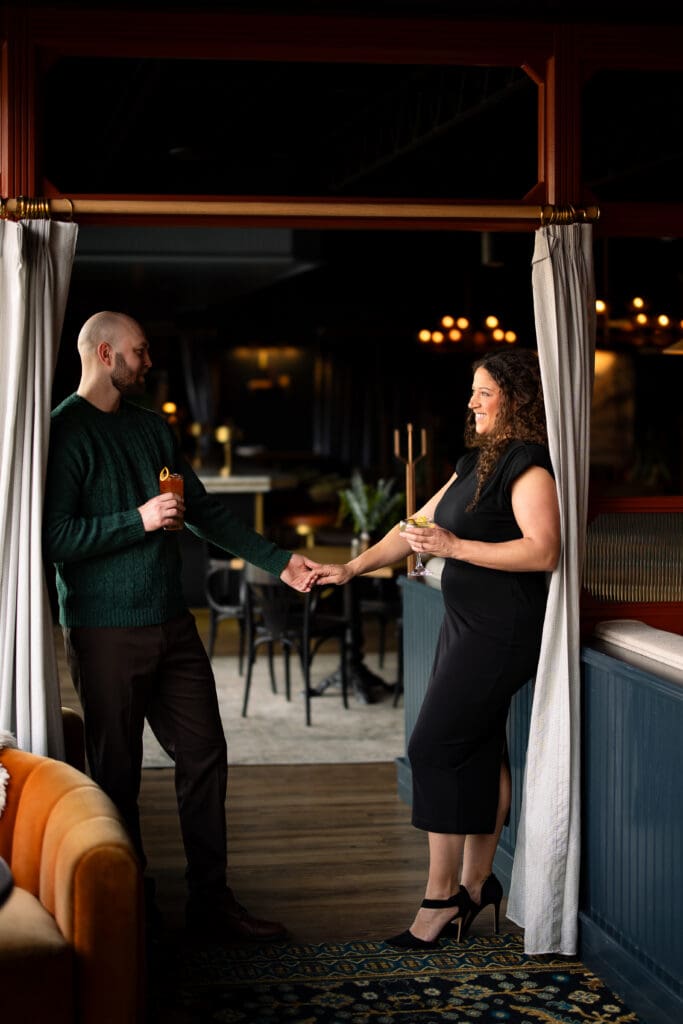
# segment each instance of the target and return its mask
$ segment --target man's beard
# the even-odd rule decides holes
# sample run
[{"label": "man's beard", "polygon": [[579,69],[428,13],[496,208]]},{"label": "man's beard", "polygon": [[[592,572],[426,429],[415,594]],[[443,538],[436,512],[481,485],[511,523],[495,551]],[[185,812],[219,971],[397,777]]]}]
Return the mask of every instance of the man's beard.
[{"label": "man's beard", "polygon": [[115,355],[114,367],[111,374],[111,381],[114,387],[123,395],[138,395],[144,393],[145,389],[145,377],[130,370],[122,355],[118,351]]}]

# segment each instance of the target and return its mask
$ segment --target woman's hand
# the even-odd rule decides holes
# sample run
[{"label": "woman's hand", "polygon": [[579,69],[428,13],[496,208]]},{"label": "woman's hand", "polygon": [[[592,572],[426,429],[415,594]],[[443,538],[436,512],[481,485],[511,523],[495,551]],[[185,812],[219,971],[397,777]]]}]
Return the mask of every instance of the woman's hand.
[{"label": "woman's hand", "polygon": [[449,531],[434,524],[432,526],[426,527],[408,526],[402,531],[401,535],[415,553],[426,554],[434,556],[451,557],[456,537]]},{"label": "woman's hand", "polygon": [[342,585],[348,582],[352,578],[354,574],[347,564],[331,564],[322,564],[313,570],[311,576],[313,585],[318,584],[333,584]]}]

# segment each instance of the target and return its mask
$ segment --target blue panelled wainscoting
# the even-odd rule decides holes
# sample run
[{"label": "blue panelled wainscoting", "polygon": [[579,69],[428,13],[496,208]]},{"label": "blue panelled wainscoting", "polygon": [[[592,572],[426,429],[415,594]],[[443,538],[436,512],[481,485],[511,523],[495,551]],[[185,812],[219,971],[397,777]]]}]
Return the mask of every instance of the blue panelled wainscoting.
[{"label": "blue panelled wainscoting", "polygon": [[[579,926],[581,959],[625,1000],[646,1024],[678,1024],[683,1021],[683,733],[683,684],[667,679],[586,645],[582,649],[582,864]],[[405,577],[401,581],[403,597],[404,685],[406,741],[410,734],[423,698],[443,613],[441,591]],[[513,799],[509,826],[504,828],[494,868],[508,890],[519,817],[533,688],[530,682],[516,695],[511,709],[508,736],[513,777]],[[411,771],[405,754],[397,760],[398,791],[402,799],[411,803]]]}]

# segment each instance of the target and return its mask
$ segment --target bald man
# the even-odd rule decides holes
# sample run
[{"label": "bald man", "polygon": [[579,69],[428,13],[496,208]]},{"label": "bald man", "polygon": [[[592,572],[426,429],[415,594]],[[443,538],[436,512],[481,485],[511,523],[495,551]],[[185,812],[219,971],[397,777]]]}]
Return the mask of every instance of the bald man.
[{"label": "bald man", "polygon": [[[302,592],[309,589],[313,562],[281,549],[246,526],[206,490],[180,452],[175,435],[162,417],[128,400],[144,392],[146,375],[152,365],[148,341],[140,325],[125,314],[105,311],[94,314],[83,326],[77,339],[82,371],[79,389],[53,410],[44,513],[45,558],[55,563],[61,625],[71,674],[83,708],[88,762],[92,776],[118,807],[145,868],[138,807],[144,719],[148,720],[159,742],[174,760],[178,810],[187,861],[187,926],[207,937],[227,940],[280,938],[286,933],[282,924],[253,918],[237,901],[227,883],[226,825],[227,751],[211,666],[182,592],[178,534],[170,529],[182,521],[199,537],[266,570]],[[184,476],[184,497],[171,493],[159,494],[159,472],[164,466]]]}]

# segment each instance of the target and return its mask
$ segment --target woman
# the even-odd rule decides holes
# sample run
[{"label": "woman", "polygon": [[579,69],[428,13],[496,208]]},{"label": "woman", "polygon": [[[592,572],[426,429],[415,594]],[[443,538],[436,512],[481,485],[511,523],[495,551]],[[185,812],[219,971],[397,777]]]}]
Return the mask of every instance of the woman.
[{"label": "woman", "polygon": [[316,579],[344,583],[354,576],[396,561],[411,551],[445,557],[441,581],[445,613],[428,688],[408,746],[413,778],[413,824],[429,834],[429,868],[425,898],[408,930],[387,940],[393,946],[415,949],[434,948],[443,934],[464,938],[478,912],[492,903],[496,930],[503,887],[492,873],[495,850],[510,808],[511,784],[505,737],[506,720],[512,695],[535,673],[539,655],[547,592],[546,573],[556,568],[560,549],[560,518],[552,467],[546,445],[545,415],[537,355],[529,351],[512,349],[497,352],[475,364],[465,441],[470,450],[458,460],[452,479],[417,511],[436,524],[426,527],[393,528],[378,543],[344,565],[315,569]]}]

